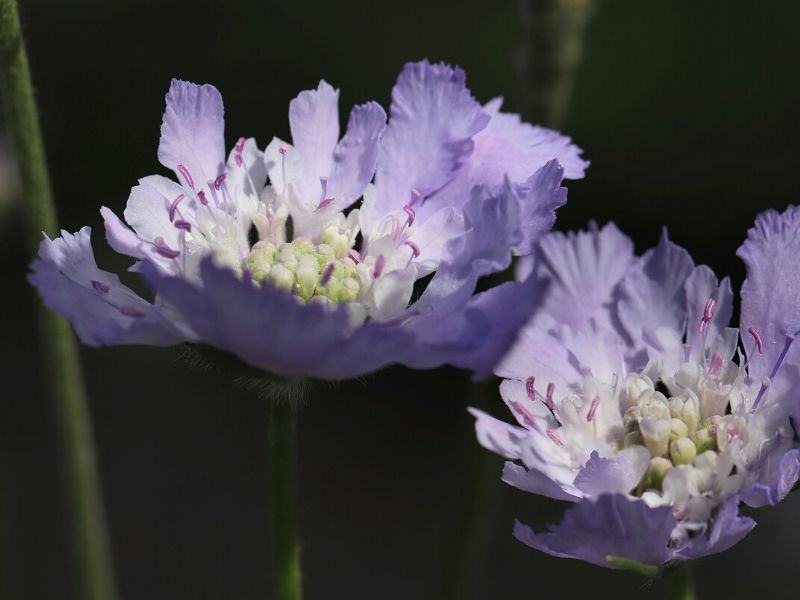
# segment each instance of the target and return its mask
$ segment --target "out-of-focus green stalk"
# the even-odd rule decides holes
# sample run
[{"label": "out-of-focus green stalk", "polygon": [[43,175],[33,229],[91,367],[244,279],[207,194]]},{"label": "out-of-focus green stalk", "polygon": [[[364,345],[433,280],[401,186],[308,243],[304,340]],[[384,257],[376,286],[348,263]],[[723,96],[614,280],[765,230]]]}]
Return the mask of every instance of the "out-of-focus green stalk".
[{"label": "out-of-focus green stalk", "polygon": [[273,540],[273,571],[275,579],[276,600],[302,600],[301,584],[300,551],[297,536],[295,465],[296,409],[295,403],[290,401],[274,401],[272,405],[271,426],[271,451],[270,455]]},{"label": "out-of-focus green stalk", "polygon": [[583,54],[584,33],[597,0],[519,0],[518,5],[523,30],[518,62],[523,88],[523,115],[534,121],[556,129],[562,128],[567,114],[574,85],[575,75]]},{"label": "out-of-focus green stalk", "polygon": [[[63,460],[68,489],[69,505],[75,539],[76,559],[79,566],[80,597],[89,600],[113,600],[116,596],[110,549],[98,477],[93,437],[75,339],[67,323],[58,316],[41,308],[39,315],[39,335],[44,377],[54,404],[63,444]],[[57,231],[57,218],[52,198],[42,139],[17,7],[16,0],[0,0],[0,75],[7,115],[7,123],[13,137],[24,197],[25,238],[31,255],[35,253],[43,231],[53,236]]]},{"label": "out-of-focus green stalk", "polygon": [[670,587],[670,597],[674,600],[695,600],[696,596],[694,586],[693,576],[688,563],[684,563],[678,567],[669,579]]}]

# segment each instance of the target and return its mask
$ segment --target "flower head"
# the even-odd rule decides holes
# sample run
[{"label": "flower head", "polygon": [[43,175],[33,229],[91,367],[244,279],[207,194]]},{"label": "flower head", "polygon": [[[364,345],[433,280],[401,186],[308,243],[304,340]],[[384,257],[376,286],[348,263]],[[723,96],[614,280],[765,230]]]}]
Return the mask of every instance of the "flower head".
[{"label": "flower head", "polygon": [[800,355],[793,346],[800,314],[795,258],[800,247],[800,210],[791,208],[781,215],[770,211],[759,217],[739,253],[747,265],[748,276],[743,286],[740,330],[729,328],[734,298],[728,278],[719,281],[707,266],[695,266],[689,254],[663,236],[658,246],[636,259],[631,241],[612,225],[575,234],[552,233],[544,237],[536,254],[524,260],[520,272],[551,282],[542,303],[511,352],[498,366],[502,396],[520,425],[510,426],[474,409],[478,438],[484,446],[509,458],[502,479],[523,490],[577,503],[549,533],[538,533],[518,522],[513,534],[524,543],[554,555],[578,558],[603,566],[618,567],[628,561],[654,565],[723,551],[745,536],[756,523],[738,514],[740,501],[755,506],[777,503],[792,488],[800,472],[800,457],[794,425],[800,404],[797,392]]},{"label": "flower head", "polygon": [[[540,291],[535,280],[511,283],[474,295],[478,278],[508,267],[512,250],[525,255],[555,218],[554,210],[567,200],[562,177],[582,177],[586,164],[569,139],[500,112],[499,100],[482,106],[468,92],[462,70],[422,62],[405,66],[394,89],[390,120],[374,101],[354,107],[340,139],[337,91],[325,82],[295,98],[288,107],[292,143],[274,138],[262,154],[252,138],[239,138],[225,160],[223,102],[215,87],[174,81],[167,95],[158,156],[175,177],[145,176],[131,192],[122,222],[110,209],[102,208],[107,240],[115,250],[138,260],[134,267],[156,295],[153,303],[143,300],[94,263],[88,229],[43,242],[30,278],[50,307],[69,318],[86,344],[159,343],[202,342],[239,356],[245,363],[277,374],[342,379],[370,372],[393,362],[426,369],[446,362],[487,375],[510,345]],[[428,287],[414,300],[415,283],[434,272]]]}]

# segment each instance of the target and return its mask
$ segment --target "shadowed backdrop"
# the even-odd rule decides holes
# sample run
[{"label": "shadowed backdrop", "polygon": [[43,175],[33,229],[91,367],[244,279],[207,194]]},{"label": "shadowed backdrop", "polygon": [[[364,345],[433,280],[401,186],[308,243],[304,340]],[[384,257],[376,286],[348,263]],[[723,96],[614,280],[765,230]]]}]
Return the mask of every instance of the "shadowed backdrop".
[{"label": "shadowed backdrop", "polygon": [[[506,110],[541,114],[529,97],[537,90],[527,78],[525,52],[535,52],[523,2],[335,2],[88,0],[25,0],[21,7],[61,225],[72,232],[90,223],[100,264],[121,269],[129,263],[104,248],[100,204],[120,212],[137,177],[164,172],[155,158],[164,98],[171,77],[216,84],[225,98],[227,142],[252,134],[263,148],[273,135],[288,136],[288,101],[323,78],[342,90],[339,111],[373,98],[388,108],[391,85],[404,62],[425,57],[462,65],[473,93],[482,101],[504,95]],[[800,202],[796,173],[800,157],[798,4],[774,1],[758,8],[746,0],[648,3],[618,0],[597,3],[583,39],[583,55],[561,126],[593,161],[585,180],[569,183],[569,201],[555,224],[561,231],[613,219],[643,250],[656,242],[662,226],[700,262],[741,283],[744,270],[734,254],[758,211]],[[499,481],[502,460],[477,448],[465,404],[475,402],[503,415],[496,385],[471,386],[465,375],[449,368],[424,373],[394,367],[362,381],[317,386],[299,417],[299,508],[306,598],[438,598],[442,568],[462,545],[458,516],[473,506],[483,507],[484,523],[474,524],[481,543],[475,567],[458,574],[476,598],[594,594],[618,599],[665,593],[661,583],[537,553],[510,537],[514,516],[540,527],[557,520],[563,506],[507,487]],[[173,349],[130,348],[84,349],[83,356],[121,595],[124,599],[267,598],[271,590],[267,465],[268,406],[217,373],[190,369]],[[35,295],[24,279],[28,264],[17,224],[18,198],[6,165],[0,165],[0,250],[3,389],[0,410],[0,591],[7,598],[70,598],[72,567],[52,409],[43,395],[33,334]],[[757,511],[758,528],[732,550],[694,564],[699,596],[795,598],[800,492],[773,509]]]}]

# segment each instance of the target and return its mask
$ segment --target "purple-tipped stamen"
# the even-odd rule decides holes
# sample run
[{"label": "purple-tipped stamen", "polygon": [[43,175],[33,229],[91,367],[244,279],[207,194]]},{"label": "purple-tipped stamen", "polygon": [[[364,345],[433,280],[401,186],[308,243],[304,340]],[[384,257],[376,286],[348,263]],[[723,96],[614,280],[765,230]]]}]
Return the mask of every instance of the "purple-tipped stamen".
[{"label": "purple-tipped stamen", "polygon": [[363,259],[360,253],[354,249],[349,250],[349,256],[357,263],[361,263]]},{"label": "purple-tipped stamen", "polygon": [[325,286],[327,285],[331,278],[335,269],[335,263],[329,263],[326,267],[320,279],[320,285]]},{"label": "purple-tipped stamen", "polygon": [[564,443],[563,442],[556,432],[552,429],[548,429],[547,432],[548,437],[558,446],[560,447],[564,447]]},{"label": "purple-tipped stamen", "polygon": [[227,175],[223,172],[216,177],[214,181],[214,190],[219,191],[224,183],[226,179]]},{"label": "purple-tipped stamen", "polygon": [[154,240],[154,244],[159,255],[171,259],[177,258],[180,254],[180,252],[169,247],[162,238],[159,237]]},{"label": "purple-tipped stamen", "polygon": [[763,340],[758,331],[753,327],[749,327],[747,331],[753,338],[756,344],[759,354],[764,354],[764,345]]},{"label": "purple-tipped stamen", "polygon": [[709,323],[713,318],[714,310],[716,302],[715,302],[714,298],[709,298],[706,303],[704,309],[703,318]]},{"label": "purple-tipped stamen", "polygon": [[526,379],[526,392],[529,399],[533,401],[535,400],[535,377],[531,376]]},{"label": "purple-tipped stamen", "polygon": [[319,203],[315,211],[315,212],[319,212],[323,210],[329,206],[334,202],[334,198],[326,198],[319,202]]},{"label": "purple-tipped stamen", "polygon": [[380,277],[385,267],[386,261],[385,256],[381,254],[376,258],[373,273],[373,278],[378,279],[376,278]]},{"label": "purple-tipped stamen", "polygon": [[416,215],[415,211],[410,205],[406,205],[402,208],[408,216],[406,223],[406,227],[411,227],[415,221]]},{"label": "purple-tipped stamen", "polygon": [[330,179],[326,176],[320,176],[320,182],[322,194],[322,200],[323,198],[324,200],[327,195],[328,179]]},{"label": "purple-tipped stamen", "polygon": [[171,203],[168,211],[170,223],[175,220],[176,212],[180,203],[184,200],[185,196],[184,194],[179,194]]},{"label": "purple-tipped stamen", "polygon": [[187,221],[183,220],[177,220],[174,224],[175,228],[179,229],[180,230],[185,231],[190,233],[192,229],[192,228],[191,224]]},{"label": "purple-tipped stamen", "polygon": [[524,424],[538,431],[541,431],[536,421],[534,416],[517,401],[513,401],[511,405],[523,418]]},{"label": "purple-tipped stamen", "polygon": [[146,315],[139,308],[132,306],[122,306],[119,310],[123,315],[134,318],[142,318]]},{"label": "purple-tipped stamen", "polygon": [[711,357],[710,365],[709,369],[712,375],[717,376],[721,373],[723,361],[723,357],[720,351],[715,351]]},{"label": "purple-tipped stamen", "polygon": [[593,398],[589,410],[587,414],[587,421],[589,422],[593,421],[600,402],[600,396],[598,395]]},{"label": "purple-tipped stamen", "polygon": [[419,247],[417,244],[410,240],[405,240],[404,245],[408,246],[412,251],[413,258],[418,258],[421,252]]},{"label": "purple-tipped stamen", "polygon": [[288,151],[288,147],[283,145],[281,145],[278,150],[281,155],[285,155]]},{"label": "purple-tipped stamen", "polygon": [[555,408],[553,400],[554,388],[554,383],[550,382],[547,386],[546,393],[545,404],[550,411],[553,412]]},{"label": "purple-tipped stamen", "polygon": [[190,173],[187,168],[182,164],[177,165],[177,169],[188,185],[193,191],[195,188],[194,181]]},{"label": "purple-tipped stamen", "polygon": [[200,202],[203,206],[208,206],[208,200],[204,191],[200,190],[197,194]]},{"label": "purple-tipped stamen", "polygon": [[96,280],[91,280],[92,287],[100,294],[106,294],[110,291],[110,287],[106,284]]},{"label": "purple-tipped stamen", "polygon": [[240,137],[237,141],[234,148],[235,154],[235,161],[237,166],[240,167],[243,165],[243,160],[242,156],[244,148],[245,142],[245,137]]}]

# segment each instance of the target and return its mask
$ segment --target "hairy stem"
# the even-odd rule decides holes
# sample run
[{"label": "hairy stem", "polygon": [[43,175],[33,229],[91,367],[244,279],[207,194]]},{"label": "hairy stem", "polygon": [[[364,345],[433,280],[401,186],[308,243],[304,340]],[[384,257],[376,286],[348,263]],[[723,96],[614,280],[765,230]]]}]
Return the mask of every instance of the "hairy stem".
[{"label": "hairy stem", "polygon": [[300,552],[297,536],[295,465],[296,407],[292,401],[274,401],[272,405],[271,432],[271,453],[270,457],[271,471],[272,515],[273,535],[273,558],[276,600],[298,600],[302,599],[301,584]]},{"label": "hairy stem", "polygon": [[[100,490],[92,431],[75,339],[67,323],[53,313],[39,308],[39,334],[44,378],[54,405],[63,446],[63,457],[70,513],[75,540],[75,552],[82,598],[90,600],[113,600],[116,596],[109,542]],[[0,0],[0,77],[10,130],[13,138],[25,200],[24,207],[25,235],[31,256],[35,253],[42,231],[54,236],[57,231],[57,220],[51,192],[43,145],[16,1]]]}]

